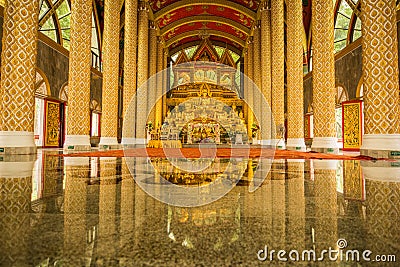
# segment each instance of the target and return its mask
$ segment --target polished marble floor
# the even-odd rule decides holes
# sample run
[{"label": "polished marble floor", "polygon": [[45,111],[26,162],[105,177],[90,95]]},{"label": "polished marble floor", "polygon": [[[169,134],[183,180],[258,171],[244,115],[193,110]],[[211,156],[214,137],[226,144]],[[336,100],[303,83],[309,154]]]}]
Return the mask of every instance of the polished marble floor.
[{"label": "polished marble floor", "polygon": [[[297,266],[399,266],[400,256],[400,176],[396,176],[400,164],[396,162],[379,163],[354,161],[291,160],[268,161],[248,160],[173,161],[167,163],[165,159],[91,158],[65,158],[57,156],[58,150],[40,150],[31,175],[24,178],[0,178],[0,266]],[[182,190],[167,189],[172,184]],[[169,204],[159,202],[155,197]],[[384,263],[378,260],[392,261]]]}]

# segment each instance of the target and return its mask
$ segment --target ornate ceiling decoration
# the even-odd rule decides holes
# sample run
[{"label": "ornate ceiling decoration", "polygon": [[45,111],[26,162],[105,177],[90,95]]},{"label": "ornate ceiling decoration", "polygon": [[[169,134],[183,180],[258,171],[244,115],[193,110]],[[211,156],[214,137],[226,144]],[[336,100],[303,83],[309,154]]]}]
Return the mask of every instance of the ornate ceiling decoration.
[{"label": "ornate ceiling decoration", "polygon": [[160,29],[160,33],[163,37],[168,47],[173,48],[184,43],[202,39],[201,36],[205,34],[211,40],[216,39],[239,48],[240,50],[244,47],[256,19],[256,14],[260,0],[233,0],[195,1],[185,0],[181,1],[171,0],[150,0],[149,3],[154,15],[154,20]]}]

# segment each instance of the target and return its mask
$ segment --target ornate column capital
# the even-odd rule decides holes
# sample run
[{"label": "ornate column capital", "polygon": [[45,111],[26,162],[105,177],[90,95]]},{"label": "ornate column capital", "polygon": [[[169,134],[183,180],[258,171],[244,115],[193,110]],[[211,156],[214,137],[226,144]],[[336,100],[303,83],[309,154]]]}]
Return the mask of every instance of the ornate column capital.
[{"label": "ornate column capital", "polygon": [[270,10],[269,2],[267,0],[263,0],[260,4],[259,11],[260,9],[260,13],[261,12],[265,11]]},{"label": "ornate column capital", "polygon": [[152,20],[150,20],[149,23],[149,29],[152,30],[156,30],[157,28],[157,27],[156,23]]},{"label": "ornate column capital", "polygon": [[147,1],[139,1],[138,8],[139,13],[140,11],[144,11],[149,12],[149,9],[150,11],[149,5]]}]

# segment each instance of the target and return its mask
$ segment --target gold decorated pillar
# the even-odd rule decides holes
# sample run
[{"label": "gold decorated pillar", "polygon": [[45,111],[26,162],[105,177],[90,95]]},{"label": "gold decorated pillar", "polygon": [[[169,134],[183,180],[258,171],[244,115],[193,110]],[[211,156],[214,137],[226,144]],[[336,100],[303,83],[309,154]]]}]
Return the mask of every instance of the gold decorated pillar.
[{"label": "gold decorated pillar", "polygon": [[254,80],[253,63],[253,53],[254,49],[253,42],[249,40],[247,51],[247,58],[246,56],[247,62],[244,64],[247,64],[247,73],[248,81],[245,90],[248,93],[245,93],[247,105],[247,114],[248,112],[247,119],[247,128],[249,139],[250,141],[252,137],[252,126],[254,121],[253,108],[254,110],[253,87],[254,83],[253,78]]},{"label": "gold decorated pillar", "polygon": [[[168,110],[167,101],[167,89],[168,91],[167,84],[168,86],[167,79],[169,78],[168,75],[168,70],[165,70],[163,73],[162,89],[163,95],[162,99],[163,103],[162,110],[162,115],[163,121],[165,118]],[[169,53],[168,48],[164,48],[163,59],[163,65],[165,69],[169,69],[168,56]]]},{"label": "gold decorated pillar", "polygon": [[[243,97],[246,101],[248,97],[248,63],[247,65],[248,57],[248,49],[244,47],[242,57],[243,55],[243,75],[243,86],[244,88],[242,89],[243,93]],[[243,106],[243,110],[244,116],[245,121],[248,122],[248,106],[246,102]]]},{"label": "gold decorated pillar", "polygon": [[[365,133],[363,137],[361,151],[362,154],[374,157],[391,157],[400,152],[400,129],[399,120],[400,116],[399,89],[398,45],[396,11],[396,1],[388,0],[370,0],[361,2],[362,18],[363,25],[362,30],[363,69],[364,79]],[[397,153],[390,153],[397,150]]]},{"label": "gold decorated pillar", "polygon": [[[271,15],[270,11],[267,6],[267,1],[263,1],[260,9],[261,15],[261,79],[261,87],[262,93],[266,100],[271,109],[271,46]],[[271,130],[272,120],[271,116],[263,112],[262,116],[261,131],[261,137],[263,145],[270,145],[271,135]]]},{"label": "gold decorated pillar", "polygon": [[271,126],[276,128],[276,135],[273,140],[273,145],[276,145],[278,149],[285,149],[285,142],[283,134],[285,122],[284,115],[284,55],[284,0],[271,0],[271,22],[272,34],[271,38],[272,46],[271,50],[272,58],[272,112],[275,125]]},{"label": "gold decorated pillar", "polygon": [[334,6],[332,1],[320,0],[313,1],[312,10],[313,59],[313,86],[314,136],[312,146],[312,150],[319,152],[332,153],[338,153],[339,148],[337,142],[335,124],[335,82],[334,47]]},{"label": "gold decorated pillar", "polygon": [[287,146],[288,150],[306,151],[305,141],[304,140],[304,131],[303,84],[303,54],[302,37],[303,27],[302,2],[299,0],[295,1],[288,1],[287,4],[287,129],[288,133]]},{"label": "gold decorated pillar", "polygon": [[69,150],[90,150],[90,108],[89,110],[90,96],[91,66],[91,58],[92,4],[92,0],[77,0],[71,3],[70,45],[69,60],[68,98],[68,116],[67,133],[64,145],[64,149]]},{"label": "gold decorated pillar", "polygon": [[120,22],[119,1],[111,0],[106,0],[104,8],[104,21],[103,44],[102,48],[103,52],[103,76],[102,105],[101,128],[101,136],[99,146],[100,149],[108,149],[118,147],[117,135],[118,131],[118,98],[119,76],[119,27]]},{"label": "gold decorated pillar", "polygon": [[124,118],[122,139],[121,143],[124,145],[130,144],[134,144],[135,133],[136,107],[136,102],[134,98],[137,86],[137,18],[138,2],[135,0],[125,0],[125,25],[124,29],[125,33],[124,44],[124,75],[123,98],[123,116]]},{"label": "gold decorated pillar", "polygon": [[163,103],[162,99],[163,93],[163,75],[162,71],[164,70],[163,62],[164,64],[164,45],[162,37],[159,37],[157,43],[157,59],[156,57],[157,63],[157,82],[156,87],[157,85],[156,97],[157,101],[156,105],[155,120],[155,127],[161,127],[162,123],[162,115]]},{"label": "gold decorated pillar", "polygon": [[147,136],[145,126],[146,126],[148,113],[147,112],[147,86],[144,86],[148,79],[149,59],[149,46],[148,48],[149,40],[149,23],[148,16],[149,8],[147,2],[139,2],[138,34],[138,64],[137,69],[138,73],[137,80],[137,86],[138,90],[137,99],[137,105],[136,132],[136,143],[142,145],[147,143],[146,138]]},{"label": "gold decorated pillar", "polygon": [[[261,71],[260,73],[261,65],[261,50],[260,21],[256,21],[253,32],[253,60],[252,65],[253,63],[253,75],[254,81],[253,98],[254,120],[258,120],[255,123],[260,126],[261,120],[261,107],[262,99],[258,96],[260,96],[261,86]],[[257,135],[257,145],[259,142],[260,137],[258,132]]]},{"label": "gold decorated pillar", "polygon": [[34,123],[35,91],[34,87],[35,83],[35,70],[37,50],[38,19],[39,9],[39,1],[14,0],[12,1],[6,1],[6,5],[4,11],[3,36],[2,40],[1,69],[0,106],[0,154],[36,154],[36,147],[34,141]]},{"label": "gold decorated pillar", "polygon": [[[157,30],[154,21],[150,21],[149,32],[149,78],[150,78],[157,73],[157,60],[158,52],[157,47],[158,49],[157,38]],[[148,104],[147,110],[149,115],[148,120],[152,122],[153,126],[155,126],[155,100],[157,92],[157,80],[158,79],[154,78],[149,80],[148,89]]]}]

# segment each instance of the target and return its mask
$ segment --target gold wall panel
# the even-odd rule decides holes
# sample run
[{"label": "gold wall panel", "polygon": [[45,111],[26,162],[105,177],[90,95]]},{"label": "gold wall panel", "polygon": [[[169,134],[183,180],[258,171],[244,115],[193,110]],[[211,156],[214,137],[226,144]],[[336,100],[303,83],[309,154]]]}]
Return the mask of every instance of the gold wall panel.
[{"label": "gold wall panel", "polygon": [[362,113],[363,115],[362,106],[362,101],[351,101],[342,103],[343,115],[343,150],[359,150],[362,144]]},{"label": "gold wall panel", "polygon": [[56,102],[48,101],[46,101],[46,115],[45,136],[45,146],[50,146],[57,147],[59,146],[60,128],[60,104]]}]

